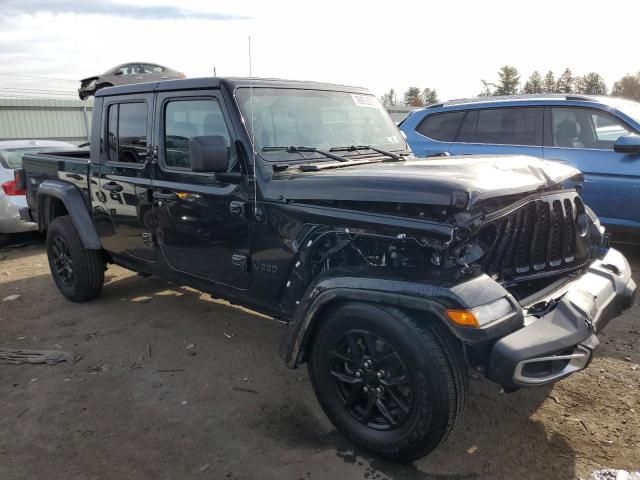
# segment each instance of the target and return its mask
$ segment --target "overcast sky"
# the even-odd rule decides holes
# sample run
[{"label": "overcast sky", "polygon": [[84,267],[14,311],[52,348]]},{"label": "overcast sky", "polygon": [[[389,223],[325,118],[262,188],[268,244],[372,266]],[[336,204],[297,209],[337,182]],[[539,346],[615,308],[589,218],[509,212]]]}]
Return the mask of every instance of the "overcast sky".
[{"label": "overcast sky", "polygon": [[78,79],[103,72],[116,64],[132,61],[148,61],[167,65],[192,77],[212,75],[215,65],[218,75],[246,76],[249,72],[247,38],[252,38],[254,76],[324,81],[369,87],[378,96],[391,87],[400,92],[411,86],[437,88],[441,99],[471,96],[481,92],[481,79],[495,81],[498,68],[507,63],[519,68],[523,81],[536,68],[543,74],[551,68],[558,76],[568,65],[577,75],[596,70],[603,75],[609,86],[624,74],[640,70],[637,49],[640,0],[610,0],[606,2],[530,0],[526,2],[490,0],[472,1],[372,1],[324,0],[320,2],[290,1],[228,0],[0,0],[0,96],[17,87],[23,93],[40,89],[64,93],[76,93]]}]

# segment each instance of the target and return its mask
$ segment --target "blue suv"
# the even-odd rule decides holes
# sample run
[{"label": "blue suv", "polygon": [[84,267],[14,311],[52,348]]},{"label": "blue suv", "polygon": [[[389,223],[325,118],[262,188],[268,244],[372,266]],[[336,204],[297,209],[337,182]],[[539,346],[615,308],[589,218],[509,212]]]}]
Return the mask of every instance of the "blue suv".
[{"label": "blue suv", "polygon": [[573,95],[528,95],[460,100],[436,104],[413,112],[399,125],[416,156],[488,154],[517,154],[530,155],[571,165],[582,171],[585,177],[584,194],[585,201],[596,213],[603,223],[620,233],[627,231],[635,237],[640,233],[640,132],[640,103],[609,97]]}]

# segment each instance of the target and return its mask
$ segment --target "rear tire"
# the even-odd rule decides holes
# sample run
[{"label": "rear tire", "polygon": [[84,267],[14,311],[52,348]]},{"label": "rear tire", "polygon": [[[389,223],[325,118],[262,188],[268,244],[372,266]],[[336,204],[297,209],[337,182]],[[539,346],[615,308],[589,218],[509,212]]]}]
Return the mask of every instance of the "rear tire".
[{"label": "rear tire", "polygon": [[410,461],[430,453],[446,440],[462,416],[467,394],[467,371],[461,350],[449,332],[435,319],[426,319],[421,325],[401,310],[359,303],[347,303],[334,308],[325,317],[314,339],[308,368],[314,389],[321,406],[336,428],[352,442],[363,449],[384,458],[399,461]]},{"label": "rear tire", "polygon": [[84,302],[95,298],[100,292],[104,282],[104,263],[101,251],[85,249],[72,221],[69,216],[61,216],[54,219],[48,227],[46,244],[49,264],[55,283],[63,295],[70,300],[76,302]]}]

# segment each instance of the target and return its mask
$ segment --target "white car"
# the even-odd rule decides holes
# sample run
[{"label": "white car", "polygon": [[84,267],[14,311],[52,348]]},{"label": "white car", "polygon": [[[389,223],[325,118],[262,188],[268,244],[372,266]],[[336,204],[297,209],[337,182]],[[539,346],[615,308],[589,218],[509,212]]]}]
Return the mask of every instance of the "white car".
[{"label": "white car", "polygon": [[19,212],[20,208],[27,206],[25,192],[17,190],[14,178],[14,169],[22,167],[22,156],[26,153],[60,151],[78,150],[75,146],[67,142],[47,140],[11,140],[9,141],[0,141],[0,238],[9,234],[29,231],[38,229],[37,223],[26,222],[21,219]]}]

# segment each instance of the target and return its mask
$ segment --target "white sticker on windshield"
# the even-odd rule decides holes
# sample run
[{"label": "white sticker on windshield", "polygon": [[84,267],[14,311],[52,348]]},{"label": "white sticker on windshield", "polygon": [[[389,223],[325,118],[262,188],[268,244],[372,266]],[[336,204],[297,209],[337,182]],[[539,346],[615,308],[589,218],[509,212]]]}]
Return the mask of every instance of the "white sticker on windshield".
[{"label": "white sticker on windshield", "polygon": [[375,97],[370,95],[351,94],[355,104],[358,106],[378,108],[378,103]]}]

